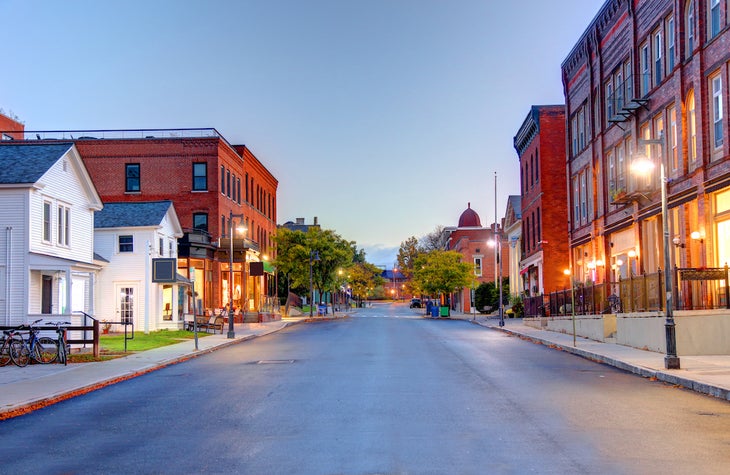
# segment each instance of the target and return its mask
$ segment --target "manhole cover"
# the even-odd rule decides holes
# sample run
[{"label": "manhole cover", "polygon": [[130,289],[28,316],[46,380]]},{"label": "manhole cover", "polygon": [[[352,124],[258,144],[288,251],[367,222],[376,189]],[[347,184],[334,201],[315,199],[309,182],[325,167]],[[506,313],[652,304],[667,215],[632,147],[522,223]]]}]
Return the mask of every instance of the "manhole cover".
[{"label": "manhole cover", "polygon": [[261,360],[256,363],[258,364],[292,364],[296,360],[290,359],[286,360]]}]

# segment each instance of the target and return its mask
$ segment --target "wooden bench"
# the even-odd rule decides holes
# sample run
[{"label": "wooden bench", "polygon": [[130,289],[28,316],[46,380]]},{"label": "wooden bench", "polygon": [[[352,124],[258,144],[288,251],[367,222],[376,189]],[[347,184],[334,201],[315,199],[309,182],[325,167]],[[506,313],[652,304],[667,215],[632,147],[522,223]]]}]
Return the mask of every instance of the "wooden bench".
[{"label": "wooden bench", "polygon": [[[207,325],[211,321],[211,317],[204,315],[195,315],[195,321],[197,325],[198,330],[202,329],[204,325]],[[189,331],[194,331],[194,324],[193,320],[185,321],[185,329]]]},{"label": "wooden bench", "polygon": [[212,329],[214,334],[219,328],[221,335],[223,332],[223,330],[225,319],[223,315],[215,315],[210,317],[208,321],[198,325],[198,328],[207,332]]}]

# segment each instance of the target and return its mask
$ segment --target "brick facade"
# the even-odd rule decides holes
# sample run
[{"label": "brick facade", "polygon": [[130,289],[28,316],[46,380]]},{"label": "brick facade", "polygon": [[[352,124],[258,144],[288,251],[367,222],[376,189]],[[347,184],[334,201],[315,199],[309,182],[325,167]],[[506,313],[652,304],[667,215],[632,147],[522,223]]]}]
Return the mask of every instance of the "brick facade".
[{"label": "brick facade", "polygon": [[[272,250],[272,236],[276,229],[276,198],[278,182],[246,146],[232,146],[221,136],[211,129],[206,129],[213,133],[198,137],[178,137],[174,132],[163,137],[125,138],[92,138],[87,135],[74,140],[99,193],[105,202],[172,200],[185,235],[180,241],[178,252],[179,272],[189,278],[192,267],[196,269],[196,290],[205,308],[222,307],[228,302],[229,257],[227,246],[218,247],[219,238],[228,238],[231,213],[244,216],[235,220],[236,226],[241,222],[245,224],[249,263],[265,259]],[[246,295],[250,309],[257,310],[262,304],[262,299],[270,293],[268,275],[263,278],[253,278],[247,273]],[[234,252],[234,305],[241,306],[241,257],[239,252]],[[138,166],[138,190],[129,188],[126,176],[128,165]]]},{"label": "brick facade", "polygon": [[[685,267],[721,266],[730,259],[730,170],[727,115],[730,48],[727,1],[718,2],[717,11],[710,10],[710,1],[648,0],[608,0],[562,65],[568,125],[568,172],[572,184],[569,202],[572,256],[577,277],[586,281],[613,282],[630,274],[655,272],[662,268],[664,251],[660,199],[659,165],[664,162],[667,178],[670,238],[675,244],[665,251],[671,255],[672,266]],[[656,164],[655,173],[649,178],[633,175],[629,164],[640,155],[648,155]],[[585,113],[584,130],[571,124],[583,109]],[[579,183],[585,175],[589,189],[584,200]],[[649,146],[639,143],[640,139],[660,140],[663,144]],[[696,299],[691,294],[680,290],[679,298]],[[702,238],[692,240],[693,231]]]},{"label": "brick facade", "polygon": [[564,272],[567,267],[568,246],[566,201],[567,197],[565,166],[565,107],[561,105],[534,105],[514,138],[514,145],[518,155],[521,173],[521,252],[520,271],[523,280],[522,285],[528,295],[537,295],[563,288],[567,285]]}]

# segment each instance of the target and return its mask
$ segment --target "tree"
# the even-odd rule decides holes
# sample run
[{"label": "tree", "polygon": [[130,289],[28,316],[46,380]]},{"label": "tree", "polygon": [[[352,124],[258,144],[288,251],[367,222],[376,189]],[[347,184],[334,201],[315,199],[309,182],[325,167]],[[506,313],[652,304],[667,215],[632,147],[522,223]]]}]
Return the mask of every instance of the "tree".
[{"label": "tree", "polygon": [[273,261],[273,264],[276,268],[279,282],[286,285],[279,285],[280,293],[286,291],[285,314],[288,315],[289,307],[289,301],[288,297],[290,292],[296,292],[303,289],[303,285],[306,277],[308,283],[308,268],[302,267],[302,260],[305,253],[306,242],[306,237],[304,233],[300,231],[293,231],[286,228],[279,228],[273,238],[274,243],[276,247],[276,257]]},{"label": "tree", "polygon": [[397,263],[400,271],[407,279],[406,286],[406,290],[413,295],[420,295],[421,293],[420,288],[412,281],[414,263],[418,256],[423,254],[417,238],[412,236],[405,241],[401,243],[397,257]]},{"label": "tree", "polygon": [[422,237],[419,244],[422,252],[430,252],[436,250],[441,250],[445,249],[447,239],[447,235],[444,231],[445,229],[443,225],[439,225],[431,232]]},{"label": "tree", "polygon": [[306,234],[306,240],[309,250],[317,253],[319,260],[312,263],[313,286],[318,290],[319,295],[337,290],[339,281],[338,270],[352,266],[354,254],[354,243],[343,239],[332,230],[323,230],[319,228],[311,227]]},{"label": "tree", "polygon": [[358,301],[362,301],[363,297],[367,297],[369,291],[384,284],[384,280],[381,275],[381,269],[370,263],[365,262],[363,263],[357,263],[348,269],[348,282],[352,289],[353,294],[358,298]]},{"label": "tree", "polygon": [[462,255],[456,251],[435,250],[426,254],[420,255],[414,262],[413,280],[420,289],[432,296],[448,294],[457,290],[471,286],[475,279],[472,264],[462,262]]}]

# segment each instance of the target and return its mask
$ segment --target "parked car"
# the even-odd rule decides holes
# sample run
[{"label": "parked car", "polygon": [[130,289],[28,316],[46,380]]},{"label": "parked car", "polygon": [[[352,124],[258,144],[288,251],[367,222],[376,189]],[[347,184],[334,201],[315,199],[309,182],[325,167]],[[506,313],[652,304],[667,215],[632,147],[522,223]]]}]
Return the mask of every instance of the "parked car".
[{"label": "parked car", "polygon": [[412,308],[422,308],[422,303],[420,298],[412,298],[409,307]]}]

